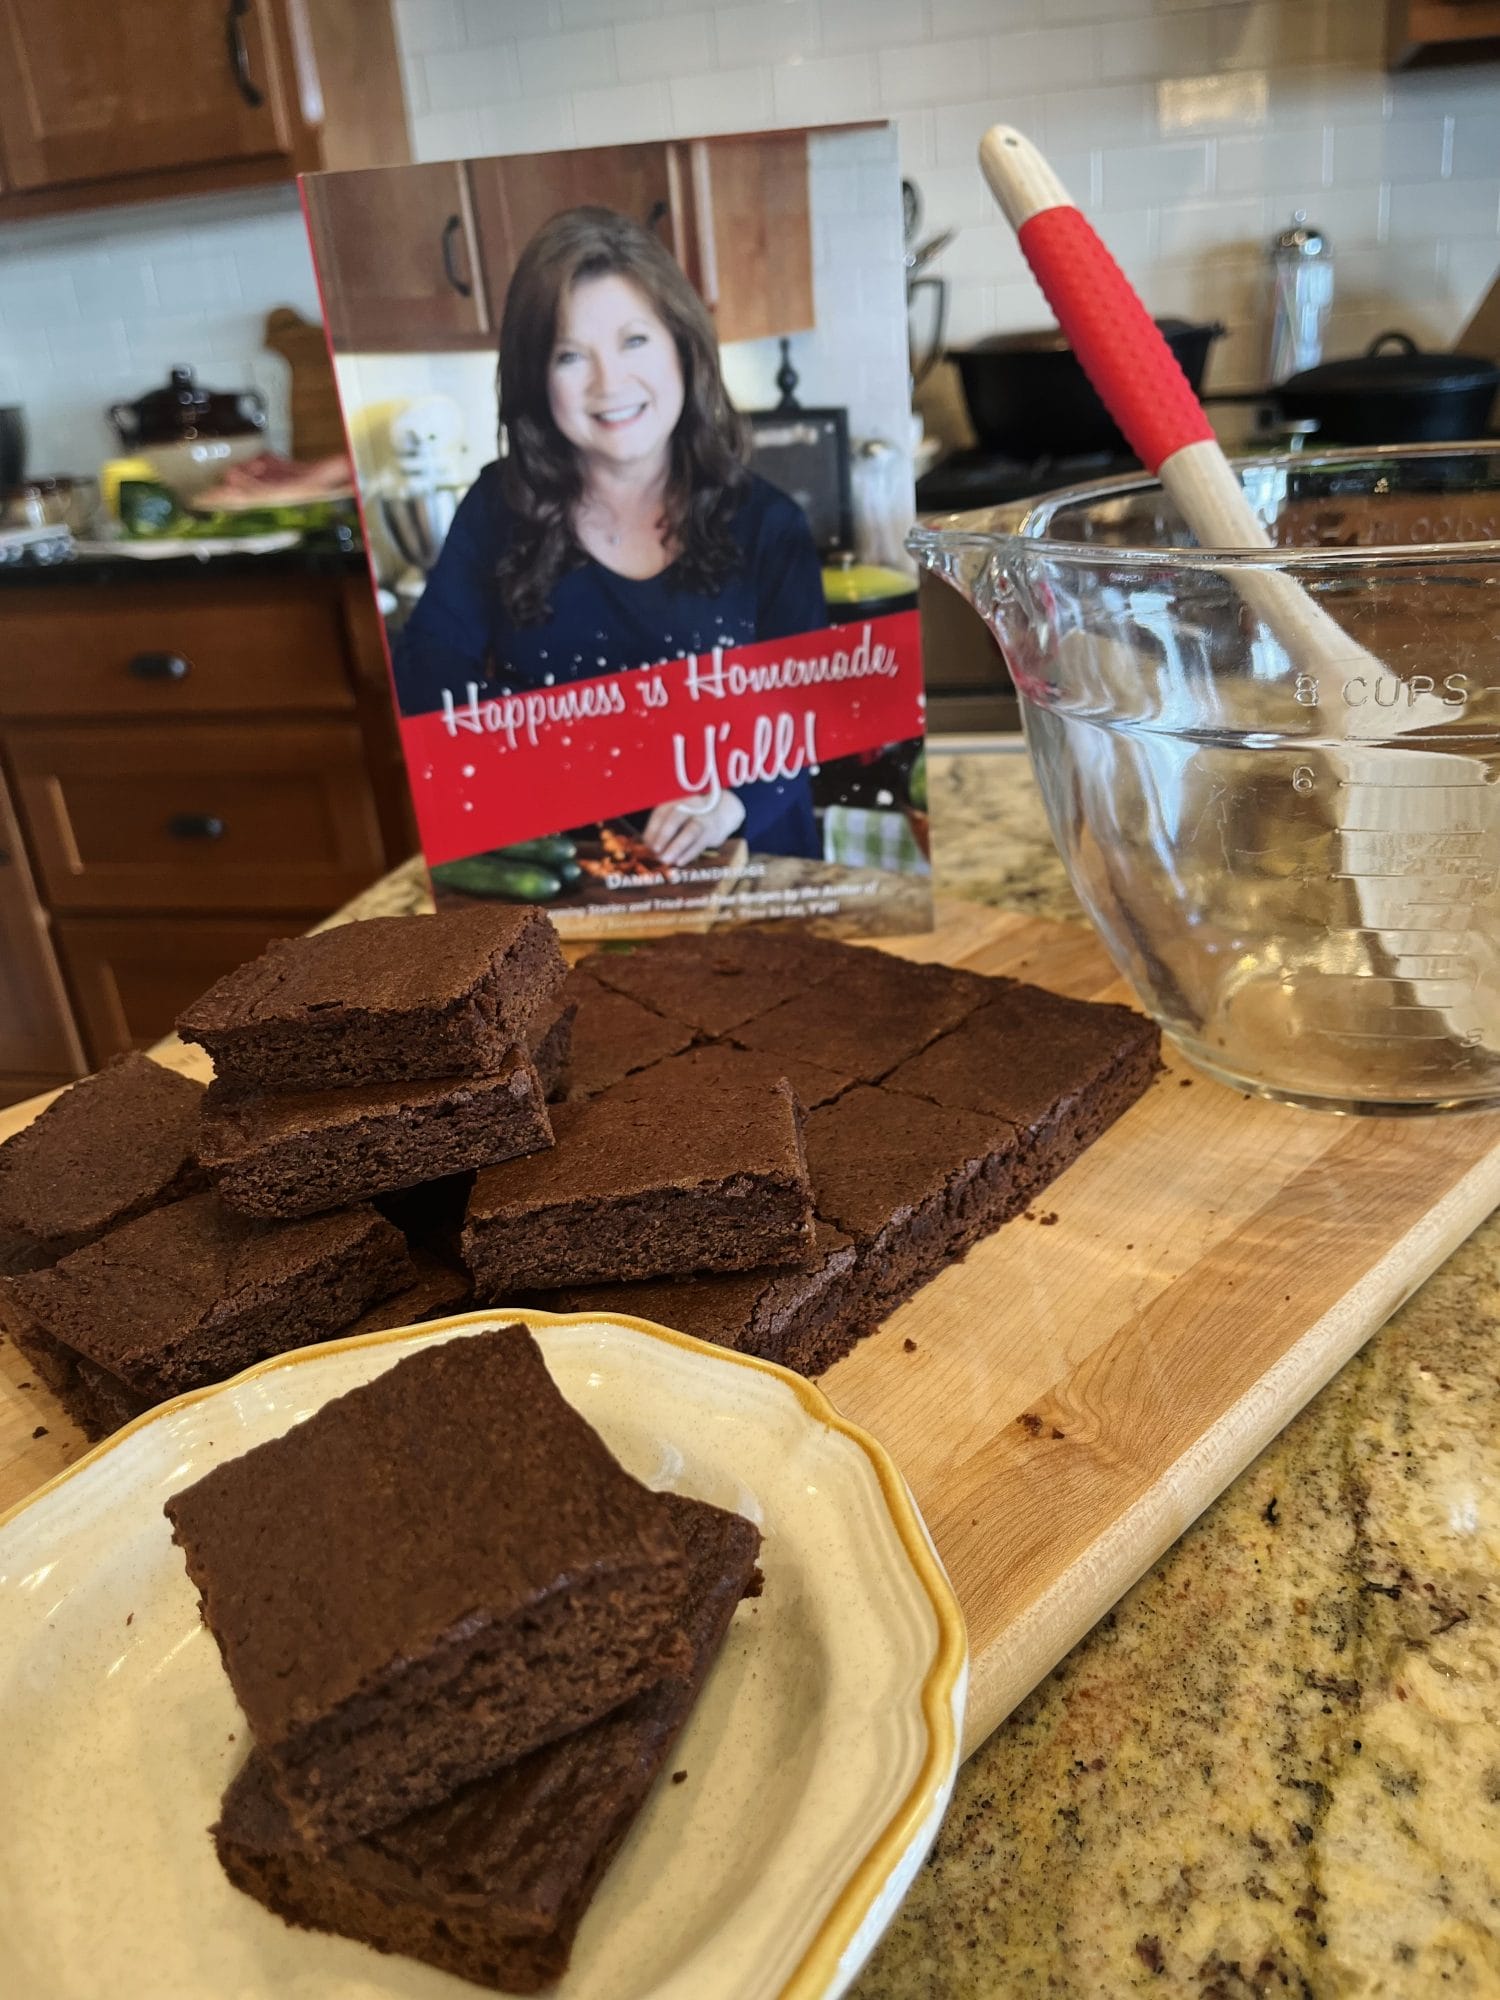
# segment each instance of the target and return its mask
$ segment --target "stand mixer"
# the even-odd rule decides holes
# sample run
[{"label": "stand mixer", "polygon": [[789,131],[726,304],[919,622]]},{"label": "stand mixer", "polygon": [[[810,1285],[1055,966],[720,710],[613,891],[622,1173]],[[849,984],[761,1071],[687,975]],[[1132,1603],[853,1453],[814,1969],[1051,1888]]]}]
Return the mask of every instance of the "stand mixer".
[{"label": "stand mixer", "polygon": [[470,482],[465,463],[468,457],[462,413],[456,403],[444,395],[428,395],[407,403],[390,424],[389,440],[396,466],[379,498],[381,516],[390,539],[408,567],[394,585],[398,598],[410,601],[420,596]]}]

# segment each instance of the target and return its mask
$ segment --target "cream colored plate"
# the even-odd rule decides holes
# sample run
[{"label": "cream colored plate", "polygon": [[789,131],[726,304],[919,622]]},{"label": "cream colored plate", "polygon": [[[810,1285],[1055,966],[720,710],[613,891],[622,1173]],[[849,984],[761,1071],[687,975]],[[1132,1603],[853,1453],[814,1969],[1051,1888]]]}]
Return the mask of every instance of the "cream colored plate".
[{"label": "cream colored plate", "polygon": [[[904,1484],[884,1453],[799,1377],[637,1321],[513,1313],[534,1326],[557,1384],[637,1477],[746,1513],[763,1528],[764,1596],[739,1607],[725,1647],[670,1763],[688,1779],[659,1787],[609,1872],[580,1932],[561,2000],[763,2000],[840,1994],[902,1897],[942,1817],[956,1771],[968,1666],[962,1617]],[[227,1884],[205,1830],[246,1747],[246,1731],[161,1511],[165,1498],[220,1462],[268,1439],[416,1348],[497,1322],[495,1314],[476,1315],[305,1350],[168,1406],[125,1430],[0,1522],[0,1925],[7,1991],[61,2000],[255,2000],[454,2000],[477,1989],[422,1965],[330,1937],[292,1930]]]}]

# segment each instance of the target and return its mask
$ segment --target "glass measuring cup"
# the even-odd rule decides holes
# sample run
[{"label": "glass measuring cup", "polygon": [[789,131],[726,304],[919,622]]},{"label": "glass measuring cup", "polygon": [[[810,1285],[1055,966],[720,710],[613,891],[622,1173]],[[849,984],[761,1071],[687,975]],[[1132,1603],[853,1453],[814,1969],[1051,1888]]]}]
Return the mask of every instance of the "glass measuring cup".
[{"label": "glass measuring cup", "polygon": [[[920,562],[959,588],[996,632],[1017,686],[1028,744],[1053,833],[1077,893],[1143,1004],[1197,1065],[1236,1087],[1293,1102],[1351,1112],[1416,1112],[1500,1105],[1500,449],[1446,446],[1274,457],[1237,466],[1243,488],[1278,546],[1263,555],[1198,549],[1159,484],[1145,476],[1072,489],[1027,504],[919,525],[910,542]],[[1326,614],[1305,644],[1283,611],[1296,583]]]}]

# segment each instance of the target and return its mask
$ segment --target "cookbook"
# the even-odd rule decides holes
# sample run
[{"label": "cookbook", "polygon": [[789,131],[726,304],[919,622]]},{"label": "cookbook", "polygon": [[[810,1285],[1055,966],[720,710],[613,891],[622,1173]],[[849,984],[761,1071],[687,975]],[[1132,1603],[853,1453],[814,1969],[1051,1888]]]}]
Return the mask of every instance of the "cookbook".
[{"label": "cookbook", "polygon": [[918,931],[931,925],[922,669],[914,574],[903,545],[914,502],[900,180],[893,129],[869,126],[708,138],[304,176],[302,192],[384,627],[400,733],[426,860],[440,904],[485,899],[543,904],[565,934],[599,938],[781,919],[863,934]]}]

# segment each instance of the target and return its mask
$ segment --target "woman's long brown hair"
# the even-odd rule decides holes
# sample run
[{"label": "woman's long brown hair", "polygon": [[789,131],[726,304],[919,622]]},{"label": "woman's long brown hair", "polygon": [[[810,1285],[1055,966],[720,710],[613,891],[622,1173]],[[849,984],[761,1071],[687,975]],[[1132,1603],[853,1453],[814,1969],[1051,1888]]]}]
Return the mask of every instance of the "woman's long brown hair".
[{"label": "woman's long brown hair", "polygon": [[645,227],[605,207],[579,207],[551,218],[531,239],[517,265],[506,295],[499,340],[500,421],[508,444],[501,471],[502,492],[515,518],[515,533],[498,562],[499,589],[506,612],[516,625],[539,624],[550,615],[550,594],[560,577],[586,560],[571,525],[585,482],[577,452],[558,430],[551,414],[548,382],[560,306],[576,282],[610,273],[626,278],[642,292],[675,341],[684,380],[684,406],[673,433],[665,500],[665,527],[676,550],[676,574],[683,587],[713,596],[742,561],[729,525],[746,481],[744,427],[723,386],[713,325],[705,305],[665,246]]}]

